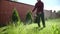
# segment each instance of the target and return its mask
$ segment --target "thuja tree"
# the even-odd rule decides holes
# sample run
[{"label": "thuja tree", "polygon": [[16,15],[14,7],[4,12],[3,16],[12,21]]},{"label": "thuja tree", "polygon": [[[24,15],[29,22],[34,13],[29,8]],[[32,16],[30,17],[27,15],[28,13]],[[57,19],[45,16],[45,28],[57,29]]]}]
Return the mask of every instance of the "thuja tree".
[{"label": "thuja tree", "polygon": [[20,20],[19,16],[18,11],[14,8],[12,15],[12,22],[18,22]]},{"label": "thuja tree", "polygon": [[32,15],[31,11],[28,11],[26,15],[26,20],[25,18],[26,23],[32,23]]}]

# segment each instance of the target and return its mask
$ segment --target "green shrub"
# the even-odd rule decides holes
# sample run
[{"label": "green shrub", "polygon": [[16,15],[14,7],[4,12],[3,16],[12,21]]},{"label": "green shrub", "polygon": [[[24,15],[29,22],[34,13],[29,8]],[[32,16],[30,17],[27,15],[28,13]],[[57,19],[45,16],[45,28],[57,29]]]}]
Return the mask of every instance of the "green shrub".
[{"label": "green shrub", "polygon": [[26,14],[26,16],[25,22],[29,23],[27,22],[31,23],[32,21],[32,15],[31,11],[27,11],[29,12]]},{"label": "green shrub", "polygon": [[16,26],[21,24],[21,20],[17,10],[16,9],[15,7],[12,13],[10,24],[12,24],[12,23],[16,25]]},{"label": "green shrub", "polygon": [[14,8],[12,15],[12,22],[18,22],[19,20],[19,18],[18,11]]}]

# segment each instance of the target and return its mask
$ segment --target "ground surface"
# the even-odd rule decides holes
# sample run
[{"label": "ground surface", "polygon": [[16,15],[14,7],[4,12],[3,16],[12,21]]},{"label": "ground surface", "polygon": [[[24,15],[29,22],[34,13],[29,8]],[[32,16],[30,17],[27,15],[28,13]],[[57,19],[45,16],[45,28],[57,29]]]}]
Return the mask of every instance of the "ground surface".
[{"label": "ground surface", "polygon": [[11,24],[7,26],[0,28],[0,34],[60,34],[60,19],[50,19],[44,22],[46,22],[46,27],[45,28],[41,28],[43,27],[41,22],[41,27],[39,29],[36,23],[28,24],[30,25],[26,24],[28,25],[19,24],[17,25]]}]

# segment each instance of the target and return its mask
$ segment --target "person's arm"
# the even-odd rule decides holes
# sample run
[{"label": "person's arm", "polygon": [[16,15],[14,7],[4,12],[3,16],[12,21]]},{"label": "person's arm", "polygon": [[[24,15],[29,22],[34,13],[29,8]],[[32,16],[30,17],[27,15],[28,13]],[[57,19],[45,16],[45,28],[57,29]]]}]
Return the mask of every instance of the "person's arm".
[{"label": "person's arm", "polygon": [[44,3],[42,3],[43,9],[44,12]]},{"label": "person's arm", "polygon": [[37,4],[35,4],[35,6],[33,10],[31,11],[34,12],[37,7]]},{"label": "person's arm", "polygon": [[42,3],[43,5],[43,10],[44,8],[44,3]]}]

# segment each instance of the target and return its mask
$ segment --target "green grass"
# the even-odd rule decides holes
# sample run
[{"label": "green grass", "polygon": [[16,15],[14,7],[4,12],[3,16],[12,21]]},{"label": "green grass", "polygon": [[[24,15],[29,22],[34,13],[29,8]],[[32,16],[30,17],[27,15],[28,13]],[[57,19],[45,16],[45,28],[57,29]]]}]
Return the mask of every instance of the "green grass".
[{"label": "green grass", "polygon": [[39,26],[35,23],[29,24],[30,25],[26,24],[28,25],[23,25],[22,21],[21,23],[17,25],[13,24],[11,24],[7,26],[0,28],[0,34],[60,34],[60,19],[50,19],[44,22],[46,22],[46,27],[42,29],[40,29],[43,27],[41,22],[41,28],[37,28]]}]

